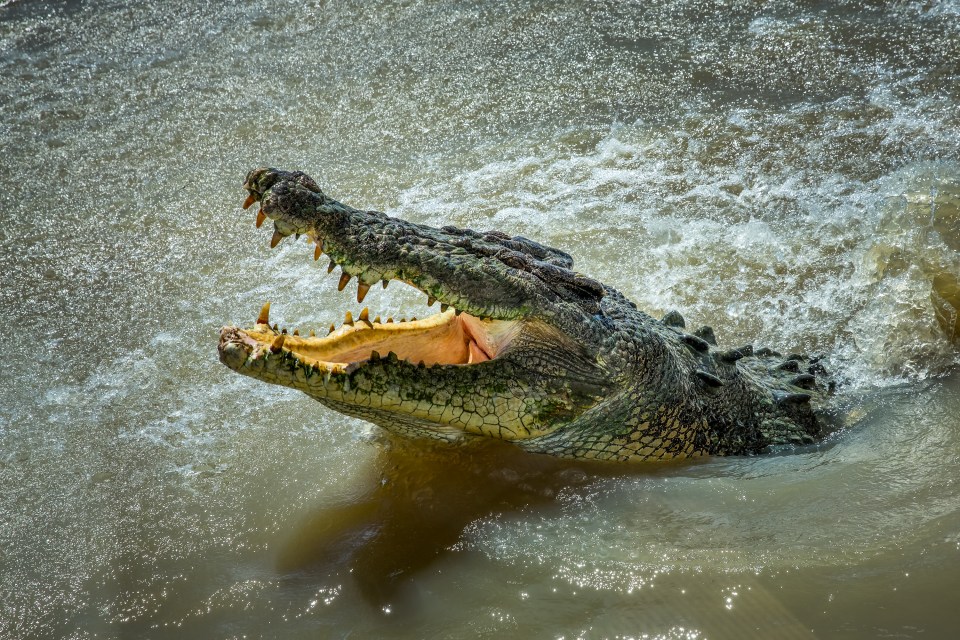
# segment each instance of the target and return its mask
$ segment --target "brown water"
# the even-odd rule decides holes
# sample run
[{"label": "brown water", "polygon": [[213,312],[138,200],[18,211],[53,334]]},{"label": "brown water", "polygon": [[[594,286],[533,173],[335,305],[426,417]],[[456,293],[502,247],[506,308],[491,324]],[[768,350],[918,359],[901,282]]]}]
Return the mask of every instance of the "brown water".
[{"label": "brown water", "polygon": [[[278,0],[211,3],[29,2],[0,2],[0,305],[5,323],[0,353],[0,638],[951,638],[960,622],[960,361],[943,305],[960,270],[960,6],[955,2],[905,3],[595,2],[319,2]],[[713,324],[723,345],[754,341],[792,351],[823,351],[843,384],[837,398],[848,428],[821,445],[767,456],[626,469],[573,465],[496,446],[455,454],[387,444],[371,426],[332,413],[301,395],[234,375],[216,362],[218,327],[252,320],[266,299],[279,323],[323,327],[357,306],[302,244],[271,250],[240,205],[244,172],[263,164],[307,170],[337,199],[424,222],[501,229],[567,249],[582,271],[619,288],[652,314],[678,308],[693,324]],[[369,294],[371,311],[423,315],[424,297],[399,285]]]}]

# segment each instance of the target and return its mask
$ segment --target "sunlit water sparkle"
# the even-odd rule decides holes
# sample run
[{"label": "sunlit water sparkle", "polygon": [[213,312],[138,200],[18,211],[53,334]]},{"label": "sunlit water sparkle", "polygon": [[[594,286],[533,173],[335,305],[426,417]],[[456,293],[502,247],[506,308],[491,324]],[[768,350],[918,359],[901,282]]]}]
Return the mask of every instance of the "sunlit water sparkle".
[{"label": "sunlit water sparkle", "polygon": [[[0,304],[8,328],[0,345],[0,638],[229,637],[550,637],[554,638],[947,637],[960,623],[955,604],[960,556],[960,358],[934,318],[929,294],[934,273],[960,273],[960,173],[960,6],[955,2],[912,3],[588,2],[341,2],[235,0],[221,3],[0,2],[0,217]],[[273,250],[240,206],[242,176],[258,164],[305,169],[338,200],[424,222],[520,233],[571,252],[579,270],[620,289],[650,314],[679,309],[691,324],[711,324],[724,344],[753,343],[826,355],[839,380],[847,428],[820,445],[766,456],[603,472],[495,456],[424,468],[398,503],[365,511],[391,455],[372,426],[329,412],[305,397],[233,375],[216,361],[218,327],[252,321],[265,299],[282,325],[323,328],[357,307],[301,242]],[[395,285],[369,293],[367,305],[399,316],[425,313],[423,295]],[[391,575],[390,553],[413,558],[398,575]],[[336,538],[336,522],[367,522]]]}]

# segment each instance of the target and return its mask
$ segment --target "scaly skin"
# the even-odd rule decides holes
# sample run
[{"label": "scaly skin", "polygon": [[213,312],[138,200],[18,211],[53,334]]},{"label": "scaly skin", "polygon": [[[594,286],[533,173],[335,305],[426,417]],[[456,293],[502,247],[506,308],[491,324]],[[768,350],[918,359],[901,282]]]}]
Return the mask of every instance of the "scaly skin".
[{"label": "scaly skin", "polygon": [[570,255],[518,236],[445,227],[438,229],[346,206],[326,196],[307,174],[264,168],[251,171],[244,186],[251,193],[245,206],[261,201],[258,226],[268,217],[274,221],[273,247],[285,236],[305,234],[342,270],[341,290],[352,276],[359,279],[358,301],[375,283],[401,279],[441,303],[442,312],[424,320],[398,323],[370,321],[366,311],[325,338],[306,338],[269,327],[267,305],[253,329],[223,328],[219,348],[221,361],[233,370],[269,382],[298,389],[337,411],[364,419],[404,436],[462,442],[485,436],[511,441],[525,450],[565,457],[632,461],[763,452],[769,445],[811,443],[824,434],[824,422],[818,410],[829,385],[817,376],[823,371],[815,361],[746,346],[730,350],[718,350],[709,327],[690,334],[675,311],[659,321],[640,311],[616,290],[573,271]]}]

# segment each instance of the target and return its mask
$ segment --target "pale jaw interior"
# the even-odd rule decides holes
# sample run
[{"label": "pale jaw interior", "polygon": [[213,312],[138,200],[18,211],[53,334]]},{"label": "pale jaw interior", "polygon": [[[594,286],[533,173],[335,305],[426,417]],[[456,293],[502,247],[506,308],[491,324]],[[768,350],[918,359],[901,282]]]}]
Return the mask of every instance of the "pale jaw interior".
[{"label": "pale jaw interior", "polygon": [[[465,313],[458,314],[452,309],[422,319],[405,322],[385,323],[358,320],[344,325],[322,338],[286,334],[282,341],[282,348],[297,357],[302,363],[335,370],[369,360],[374,352],[384,358],[392,352],[400,359],[416,364],[469,365],[495,359],[519,332],[521,323],[515,321],[483,320]],[[243,332],[259,343],[276,344],[277,333],[266,324],[258,322],[256,328]]]}]

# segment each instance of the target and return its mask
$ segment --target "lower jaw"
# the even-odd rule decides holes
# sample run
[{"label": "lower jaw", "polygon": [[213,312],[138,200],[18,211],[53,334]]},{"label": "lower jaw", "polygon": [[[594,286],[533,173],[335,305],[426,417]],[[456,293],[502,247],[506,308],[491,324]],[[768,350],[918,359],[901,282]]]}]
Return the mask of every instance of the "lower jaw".
[{"label": "lower jaw", "polygon": [[320,339],[313,332],[303,337],[297,329],[290,330],[269,324],[269,303],[262,310],[254,328],[245,330],[230,328],[230,340],[246,342],[253,350],[287,351],[302,364],[331,372],[346,371],[366,361],[392,356],[412,364],[470,365],[494,359],[516,333],[520,323],[512,321],[482,320],[466,313],[459,313],[449,310],[419,320],[415,318],[394,322],[392,318],[382,321],[379,316],[371,320],[367,308],[355,320],[349,312],[339,329],[331,325],[329,335]]}]

